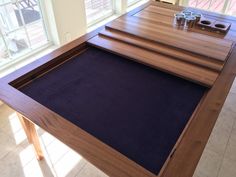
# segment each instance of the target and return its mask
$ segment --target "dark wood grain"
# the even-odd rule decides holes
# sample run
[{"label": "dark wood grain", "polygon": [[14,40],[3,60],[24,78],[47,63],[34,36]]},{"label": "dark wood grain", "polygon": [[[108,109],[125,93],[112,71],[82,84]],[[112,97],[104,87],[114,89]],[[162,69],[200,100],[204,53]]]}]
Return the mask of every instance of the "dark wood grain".
[{"label": "dark wood grain", "polygon": [[162,45],[142,38],[115,30],[110,29],[106,29],[99,32],[99,35],[104,35],[104,36],[124,42],[128,44],[143,48],[149,50],[165,55],[167,55],[184,61],[190,63],[205,67],[216,71],[220,71],[223,67],[223,62],[212,59],[207,57],[207,58],[200,55],[193,54],[193,53],[182,50],[177,50],[174,48],[166,45]]}]

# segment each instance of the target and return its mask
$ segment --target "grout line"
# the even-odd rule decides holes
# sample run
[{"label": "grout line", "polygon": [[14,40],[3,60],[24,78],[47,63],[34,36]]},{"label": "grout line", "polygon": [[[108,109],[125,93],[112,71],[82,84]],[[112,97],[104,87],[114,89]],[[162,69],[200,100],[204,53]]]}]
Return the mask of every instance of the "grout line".
[{"label": "grout line", "polygon": [[[55,175],[55,177],[59,177],[58,176],[55,169],[54,165],[51,160],[49,153],[45,144],[43,138],[42,139],[40,135],[40,137],[41,141],[44,148],[46,155],[45,153],[44,156],[45,162],[46,160],[45,155],[49,156],[48,157],[48,160],[50,164],[51,168],[52,172],[53,170],[53,175]],[[47,145],[48,146],[52,145],[51,144],[54,140]]]},{"label": "grout line", "polygon": [[82,167],[77,173],[74,177],[78,176],[82,171],[84,169],[88,162],[86,161],[84,165]]},{"label": "grout line", "polygon": [[236,124],[236,119],[234,119],[233,122],[229,137],[224,151],[222,159],[220,165],[219,169],[217,169],[217,177],[219,177],[220,171],[222,168],[223,160],[224,162],[226,152],[229,145],[230,140],[232,135],[233,130]]}]

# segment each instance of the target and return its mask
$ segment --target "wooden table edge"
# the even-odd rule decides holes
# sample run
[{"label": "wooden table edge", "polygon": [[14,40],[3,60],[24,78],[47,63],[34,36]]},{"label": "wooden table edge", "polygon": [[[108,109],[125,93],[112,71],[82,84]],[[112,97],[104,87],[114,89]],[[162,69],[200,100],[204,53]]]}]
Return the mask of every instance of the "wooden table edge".
[{"label": "wooden table edge", "polygon": [[[190,177],[193,173],[198,161],[200,158],[217,118],[232,84],[236,73],[236,60],[234,59],[236,56],[236,49],[234,48],[230,57],[226,63],[221,75],[216,82],[217,86],[214,86],[209,92],[204,99],[199,109],[203,109],[204,113],[209,112],[202,106],[210,107],[210,112],[212,112],[211,122],[209,124],[209,128],[196,140],[189,139],[188,132],[192,132],[189,127],[186,131],[186,132],[172,157],[160,176],[165,177]],[[70,55],[77,51],[79,46],[83,45],[90,38],[97,34],[103,27],[102,27],[70,43],[42,58],[41,61],[37,61],[15,72],[0,80],[0,88],[5,91],[0,90],[0,99],[17,111],[28,118],[31,121],[35,123],[53,135],[57,135],[51,121],[45,117],[39,117],[41,116],[39,112],[33,113],[29,110],[25,110],[23,105],[21,105],[20,99],[27,97],[19,92],[8,84],[21,84],[12,82],[19,77],[24,80],[24,75],[33,69],[42,66],[46,63],[59,57],[65,56],[64,53]],[[135,176],[156,176],[136,164],[132,162],[121,154],[118,155],[124,160],[123,165],[129,165],[131,168],[130,173],[134,172]],[[190,141],[196,141],[196,144],[199,146],[192,165],[182,166],[188,163],[189,165],[188,156],[184,156],[185,152],[184,144],[188,143]],[[109,175],[120,177],[120,174],[116,174],[117,170],[110,163],[109,168],[97,163],[97,160],[89,155],[88,161],[98,165],[96,166],[105,171]],[[61,140],[67,144],[73,149],[80,149],[81,155],[89,153],[84,149],[81,150],[80,147],[74,146],[69,140],[65,140],[59,136],[56,136]],[[106,145],[102,144],[101,146],[109,151],[110,157],[116,157],[117,153]],[[78,129],[69,122],[63,119],[63,123],[71,128],[72,134]],[[190,127],[196,127],[195,122],[203,116],[197,112],[196,116],[189,126]],[[216,94],[215,92],[222,94],[212,100],[210,105],[206,105],[209,101],[209,95]],[[61,116],[57,115],[44,107],[48,114],[50,114],[55,119],[61,118]],[[128,14],[136,13],[149,5],[150,2],[146,4]],[[29,101],[34,104],[28,106],[34,110],[35,105],[42,107],[39,103]],[[133,174],[126,173],[122,169],[124,177],[133,176]],[[224,88],[221,87],[220,91],[218,91],[218,85],[224,83],[225,83]],[[83,130],[79,130],[82,135],[88,135]],[[17,96],[17,101],[9,100],[7,99],[14,99],[14,96]],[[88,138],[96,142],[97,140],[92,137]],[[140,173],[135,173],[135,170]],[[26,100],[30,100],[28,97]],[[186,157],[182,159],[181,157]]]}]

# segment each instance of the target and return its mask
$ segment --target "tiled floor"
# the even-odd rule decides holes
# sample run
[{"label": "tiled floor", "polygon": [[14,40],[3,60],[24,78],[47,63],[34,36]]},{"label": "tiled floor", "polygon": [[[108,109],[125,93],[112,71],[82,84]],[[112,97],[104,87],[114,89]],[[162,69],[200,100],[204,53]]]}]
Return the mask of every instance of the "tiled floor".
[{"label": "tiled floor", "polygon": [[236,78],[232,87],[221,112],[212,133],[204,151],[200,161],[197,167],[195,172],[194,177],[236,177]]},{"label": "tiled floor", "polygon": [[[49,134],[38,128],[38,132],[40,136],[41,142],[45,156],[45,159],[41,161],[36,160],[32,146],[29,145],[15,112],[6,105],[1,105],[0,108],[0,176],[3,177],[51,177],[55,176],[58,177],[107,177],[106,175],[84,159],[79,155]],[[236,79],[231,89],[217,122],[202,156],[194,175],[194,177],[236,177]]]},{"label": "tiled floor", "polygon": [[6,105],[1,105],[0,108],[0,176],[3,177],[55,177],[107,177],[106,175],[85,160],[78,154],[46,132],[39,128],[38,127],[38,132],[40,136],[41,144],[43,148],[45,159],[41,161],[37,161],[35,156],[34,151],[32,146],[27,143],[26,137],[15,112]]}]

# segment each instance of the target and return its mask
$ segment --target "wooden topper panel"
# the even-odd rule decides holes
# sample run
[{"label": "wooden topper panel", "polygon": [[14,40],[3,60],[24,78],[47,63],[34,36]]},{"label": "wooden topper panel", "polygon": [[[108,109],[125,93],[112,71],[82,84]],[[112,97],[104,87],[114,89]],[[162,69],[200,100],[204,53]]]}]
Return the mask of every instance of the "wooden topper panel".
[{"label": "wooden topper panel", "polygon": [[[155,22],[156,23],[160,23],[167,26],[172,26],[173,22],[173,18],[174,14],[179,12],[183,10],[185,8],[178,6],[170,6],[166,6],[160,5],[157,3],[151,5],[141,11],[133,15],[136,17],[142,18],[146,20]],[[216,21],[214,20],[222,21],[227,23],[231,23],[231,27],[227,34],[223,34],[200,29],[201,28],[193,28],[189,31],[193,32],[219,38],[221,39],[225,39],[236,42],[235,32],[236,28],[235,21],[236,23],[236,18],[231,16],[227,16],[220,14],[214,13],[210,13],[206,11],[198,9],[196,9],[188,7],[187,9],[192,10],[190,11],[202,13],[203,16],[207,18]],[[152,14],[154,13],[157,15],[163,16],[166,20],[163,20],[159,18],[149,18],[144,15],[143,17],[144,12],[148,12]]]},{"label": "wooden topper panel", "polygon": [[107,37],[121,41],[128,44],[143,48],[144,49],[152,51],[168,56],[175,58],[177,60],[181,60],[186,62],[189,63],[208,68],[209,69],[220,72],[223,67],[223,63],[220,61],[215,60],[198,55],[182,50],[176,50],[175,48],[168,46],[163,45],[150,41],[148,41],[142,38],[138,38],[137,36],[133,36],[116,30],[108,29],[104,29],[106,30],[102,30],[99,34]]},{"label": "wooden topper panel", "polygon": [[[232,41],[227,40],[223,40],[219,38],[208,36],[210,35],[195,33],[197,32],[187,31],[175,29],[171,26],[171,28],[158,23],[148,21],[144,19],[138,17],[132,16],[133,17],[120,18],[115,21],[122,23],[123,24],[127,22],[132,25],[132,24],[136,24],[138,25],[147,27],[148,29],[152,29],[158,32],[159,31],[168,31],[168,33],[167,34],[171,36],[176,36],[177,33],[180,37],[180,39],[188,40],[185,42],[194,42],[191,40],[200,40],[200,42],[211,45],[211,47],[216,44],[217,45],[213,47],[215,48],[219,48],[224,47],[231,48],[232,46]],[[172,33],[174,34],[170,33],[170,28]],[[143,38],[146,38],[144,35]],[[126,33],[128,33],[127,30]]]},{"label": "wooden topper panel", "polygon": [[215,81],[218,76],[218,73],[214,71],[202,67],[198,67],[189,63],[183,62],[160,54],[137,47],[112,39],[108,38],[104,36],[99,35],[87,41],[91,44],[104,49],[117,53],[117,54],[126,56],[137,61],[156,68],[173,74],[184,78],[201,84],[206,86],[211,87]]},{"label": "wooden topper panel", "polygon": [[156,13],[167,16],[169,16],[173,17],[175,13],[181,12],[178,10],[165,8],[151,5],[149,6],[142,11],[144,11]]},{"label": "wooden topper panel", "polygon": [[176,29],[162,25],[156,25],[154,29],[152,22],[144,21],[137,19],[135,20],[141,23],[137,23],[133,21],[134,17],[130,17],[125,19],[118,19],[107,25],[110,28],[114,29],[134,35],[150,40],[174,47],[194,53],[222,61],[226,60],[229,53],[231,51],[232,43],[231,41],[220,39],[205,35],[192,33]]}]

